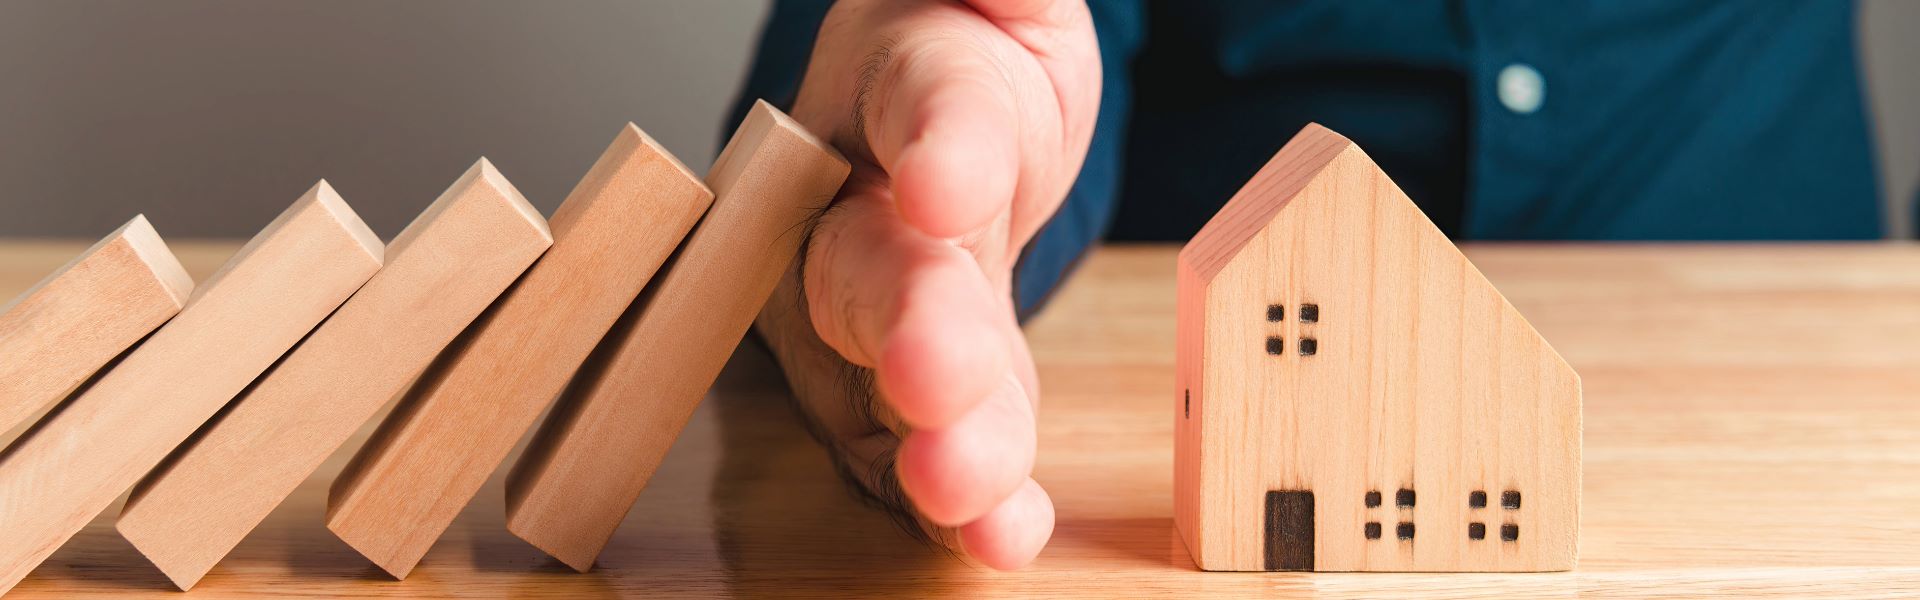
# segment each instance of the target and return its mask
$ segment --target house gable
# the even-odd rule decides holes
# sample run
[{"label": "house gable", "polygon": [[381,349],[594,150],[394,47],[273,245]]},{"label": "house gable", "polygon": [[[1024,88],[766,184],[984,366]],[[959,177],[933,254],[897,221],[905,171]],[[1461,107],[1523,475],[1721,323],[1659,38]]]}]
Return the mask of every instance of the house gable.
[{"label": "house gable", "polygon": [[1179,260],[1203,280],[1210,280],[1224,266],[1330,163],[1343,152],[1358,149],[1350,140],[1318,124],[1310,123],[1298,133],[1272,158],[1223,206],[1181,250]]},{"label": "house gable", "polygon": [[[1309,126],[1244,188],[1181,254],[1177,378],[1183,414],[1176,430],[1176,522],[1198,565],[1211,571],[1272,568],[1270,494],[1311,491],[1315,570],[1533,571],[1571,568],[1577,531],[1580,475],[1580,394],[1578,377],[1534,329],[1360,149],[1324,128]],[[1509,493],[1526,499],[1520,508],[1504,509],[1498,501]],[[1257,224],[1229,222],[1258,215]]]}]

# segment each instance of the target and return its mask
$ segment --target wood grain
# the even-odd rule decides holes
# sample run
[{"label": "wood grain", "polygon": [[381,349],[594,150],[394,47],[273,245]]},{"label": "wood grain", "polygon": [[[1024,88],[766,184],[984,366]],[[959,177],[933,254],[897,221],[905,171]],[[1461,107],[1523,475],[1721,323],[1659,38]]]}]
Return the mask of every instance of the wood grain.
[{"label": "wood grain", "polygon": [[138,215],[0,308],[0,431],[12,430],[37,412],[63,398],[91,375],[177,313],[193,289],[193,281],[144,216]]},{"label": "wood grain", "polygon": [[603,343],[603,358],[583,369],[510,475],[507,488],[507,526],[511,532],[579,571],[586,572],[628,512],[744,334],[803,241],[807,220],[828,204],[848,174],[850,165],[835,150],[773,107],[761,101],[754,106],[705,179],[716,198],[714,206],[633,312]]},{"label": "wood grain", "polygon": [[[1222,573],[1197,571],[1172,525],[1174,246],[1112,246],[1093,251],[1041,315],[1027,326],[1043,384],[1036,474],[1058,506],[1059,525],[1048,547],[1028,570],[999,574],[905,539],[885,516],[852,500],[825,455],[794,419],[778,371],[753,344],[745,345],[722,374],[589,574],[579,574],[508,533],[503,518],[505,472],[497,472],[406,581],[396,582],[327,532],[322,519],[328,484],[372,427],[365,428],[185,596],[114,532],[112,517],[98,518],[9,594],[8,599],[342,597],[399,598],[839,597],[959,597],[1674,598],[1881,598],[1914,596],[1920,583],[1920,450],[1920,245],[1879,243],[1846,245],[1618,245],[1468,244],[1467,255],[1583,376],[1586,415],[1580,562],[1571,572],[1515,574],[1315,573]],[[0,296],[16,294],[89,245],[85,242],[0,241]],[[204,278],[236,245],[172,239],[169,244],[194,276]]]},{"label": "wood grain", "polygon": [[575,371],[712,202],[713,195],[676,159],[629,123],[555,213],[551,221],[553,245],[499,302],[432,366],[333,485],[327,513],[327,528],[393,576],[404,579],[566,384]]},{"label": "wood grain", "polygon": [[382,265],[383,245],[323,180],[277,217],[194,292],[182,311],[95,383],[56,410],[0,454],[0,572],[0,593],[4,593],[109,505],[359,288]]},{"label": "wood grain", "polygon": [[[1268,494],[1277,490],[1311,492],[1311,527],[1312,571],[1547,571],[1572,569],[1579,530],[1581,407],[1580,379],[1558,354],[1360,148],[1330,130],[1310,124],[1271,160],[1181,252],[1175,391],[1169,395],[1176,435],[1176,522],[1197,563],[1210,571],[1268,569],[1271,551],[1297,552],[1269,544]],[[1470,506],[1475,493],[1525,497],[1516,508]],[[1511,535],[1473,539],[1468,530],[1475,524]],[[1393,534],[1367,536],[1370,523]],[[1376,492],[1394,499],[1369,507]],[[1268,219],[1252,225],[1235,219]]]},{"label": "wood grain", "polygon": [[115,527],[182,590],[190,588],[389,400],[404,390],[437,354],[514,282],[553,243],[544,219],[492,165],[482,158],[400,233],[388,247],[386,265],[303,342],[221,415],[179,448],[133,490]]}]

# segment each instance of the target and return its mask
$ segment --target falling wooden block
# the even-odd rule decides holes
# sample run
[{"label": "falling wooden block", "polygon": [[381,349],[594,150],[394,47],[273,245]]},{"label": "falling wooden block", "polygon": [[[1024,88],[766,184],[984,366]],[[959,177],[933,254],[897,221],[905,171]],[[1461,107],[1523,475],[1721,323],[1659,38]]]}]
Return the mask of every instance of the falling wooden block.
[{"label": "falling wooden block", "polygon": [[434,364],[335,481],[329,497],[327,525],[336,535],[398,579],[405,577],[542,412],[713,200],[710,191],[676,159],[629,123],[551,219],[553,246],[448,354]]},{"label": "falling wooden block", "polygon": [[403,231],[388,248],[386,265],[328,319],[221,416],[173,453],[163,465],[135,487],[117,523],[117,529],[183,590],[191,588],[387,401],[399,394],[444,348],[524,272],[553,242],[543,218],[504,177],[482,158]]},{"label": "falling wooden block", "polygon": [[323,180],[280,215],[196,290],[183,309],[108,373],[35,426],[0,457],[0,572],[0,594],[9,589],[190,435],[361,286],[380,267],[383,249],[377,238]]},{"label": "falling wooden block", "polygon": [[1184,248],[1178,258],[1175,426],[1175,520],[1195,564],[1207,570],[1432,571],[1544,571],[1572,569],[1575,559],[1581,479],[1581,390],[1578,375],[1358,146],[1332,131],[1311,124],[1280,151]]},{"label": "falling wooden block", "polygon": [[39,410],[59,400],[102,367],[179,312],[193,286],[192,280],[143,215],[137,216],[0,309],[0,432],[11,430]]},{"label": "falling wooden block", "polygon": [[589,569],[704,396],[803,241],[806,221],[831,200],[850,170],[845,159],[781,112],[763,102],[756,104],[712,168],[706,182],[717,196],[714,206],[646,296],[608,341],[613,351],[602,363],[585,368],[514,468],[507,483],[508,530],[581,572]]}]

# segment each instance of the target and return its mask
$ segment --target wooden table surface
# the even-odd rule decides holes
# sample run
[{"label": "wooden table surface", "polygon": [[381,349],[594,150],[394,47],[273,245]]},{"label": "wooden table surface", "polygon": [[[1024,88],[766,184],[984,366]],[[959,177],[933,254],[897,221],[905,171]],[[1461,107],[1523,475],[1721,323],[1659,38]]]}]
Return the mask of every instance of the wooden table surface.
[{"label": "wooden table surface", "polygon": [[[1171,531],[1173,247],[1110,247],[1097,252],[1029,330],[1044,386],[1037,474],[1059,507],[1053,542],[1031,568],[997,573],[909,542],[884,516],[853,501],[786,407],[783,385],[762,353],[738,355],[592,572],[577,575],[505,532],[497,475],[406,582],[394,582],[324,530],[324,491],[349,452],[342,451],[189,594],[202,598],[279,594],[407,597],[862,596],[1088,595],[1102,597],[1215,594],[1319,597],[1826,596],[1920,596],[1920,245],[1480,245],[1468,254],[1583,376],[1585,385],[1585,482],[1579,566],[1567,573],[1493,575],[1240,573],[1198,573]],[[16,587],[11,598],[74,597],[132,592],[177,597],[164,577],[113,532],[115,506]],[[81,242],[0,242],[0,299],[11,297],[85,247]],[[230,243],[174,243],[190,271],[203,278],[236,247]]]}]

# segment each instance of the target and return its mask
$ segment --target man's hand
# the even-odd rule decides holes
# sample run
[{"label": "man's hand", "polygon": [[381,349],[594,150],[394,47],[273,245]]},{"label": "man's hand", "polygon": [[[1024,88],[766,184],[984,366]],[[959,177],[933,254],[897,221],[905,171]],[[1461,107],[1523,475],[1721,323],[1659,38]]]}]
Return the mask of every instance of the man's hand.
[{"label": "man's hand", "polygon": [[850,180],[816,225],[800,260],[763,311],[757,326],[773,348],[813,431],[872,498],[899,510],[901,492],[916,511],[913,525],[950,541],[949,530],[968,553],[989,566],[1008,570],[1028,564],[1051,536],[1054,515],[1050,498],[1030,476],[1035,457],[1038,390],[1033,362],[1013,313],[1011,270],[1025,244],[1058,208],[1085,158],[1098,107],[1101,76],[1097,44],[1087,7],[1079,0],[840,0],[826,17],[792,113],[795,118],[842,149],[855,166]]}]

